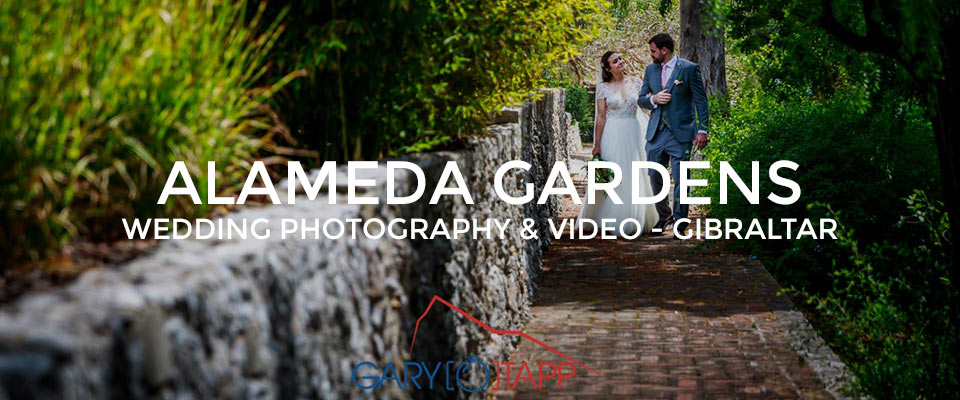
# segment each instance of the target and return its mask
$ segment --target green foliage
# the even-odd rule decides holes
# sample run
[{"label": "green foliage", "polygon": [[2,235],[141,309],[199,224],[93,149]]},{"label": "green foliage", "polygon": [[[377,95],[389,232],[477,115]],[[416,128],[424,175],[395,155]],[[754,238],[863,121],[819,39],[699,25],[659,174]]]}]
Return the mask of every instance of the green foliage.
[{"label": "green foliage", "polygon": [[[949,306],[958,293],[948,278],[950,247],[949,222],[942,203],[929,200],[923,192],[917,191],[906,199],[908,214],[895,224],[897,237],[865,246],[855,238],[855,233],[841,222],[839,244],[851,254],[848,262],[838,262],[833,275],[834,290],[824,295],[807,297],[807,302],[820,311],[821,324],[829,327],[827,333],[835,347],[842,348],[851,362],[847,365],[858,375],[857,385],[860,390],[880,397],[901,399],[936,398],[948,393],[955,393],[960,386],[960,369],[954,351],[960,340],[960,330],[949,322]],[[842,215],[831,211],[831,215],[842,221]]]},{"label": "green foliage", "polygon": [[[817,306],[815,323],[836,350],[856,371],[861,390],[881,397],[914,398],[944,392],[944,387],[955,387],[956,359],[946,350],[955,344],[956,328],[945,326],[947,305],[957,291],[945,280],[947,261],[946,241],[941,239],[948,227],[936,200],[928,201],[914,191],[940,194],[932,130],[921,107],[896,95],[872,95],[854,87],[839,88],[834,96],[822,100],[793,90],[755,92],[743,97],[730,107],[729,115],[714,119],[710,144],[704,152],[712,167],[704,176],[711,183],[697,194],[715,199],[706,212],[715,218],[762,219],[836,217],[842,224],[841,240],[751,240],[732,243],[759,257],[783,286],[790,287]],[[719,204],[719,161],[728,161],[743,178],[749,176],[752,160],[761,162],[761,204],[751,206],[732,184],[728,188],[729,204]],[[803,189],[799,201],[789,207],[775,204],[765,199],[767,193],[788,194],[786,189],[771,183],[764,172],[774,161],[784,159],[800,164],[796,172],[780,170]],[[902,207],[904,197],[909,199],[911,217],[901,220]],[[871,244],[868,250],[858,249],[857,243]]]},{"label": "green foliage", "polygon": [[583,142],[593,142],[594,132],[594,116],[595,108],[593,98],[585,87],[577,85],[570,85],[565,87],[566,91],[566,99],[565,110],[571,114],[573,120],[577,122],[582,143]]},{"label": "green foliage", "polygon": [[[835,243],[804,243],[797,241],[782,246],[749,244],[775,271],[782,284],[791,285],[813,302],[815,322],[837,351],[857,373],[859,388],[877,398],[955,398],[958,388],[957,290],[948,279],[956,268],[947,264],[951,248],[946,217],[938,200],[927,200],[923,193],[939,195],[944,190],[934,177],[940,166],[929,160],[951,154],[948,149],[933,149],[931,128],[920,120],[924,115],[935,117],[949,108],[941,105],[942,94],[956,89],[949,76],[960,3],[948,0],[924,0],[912,2],[848,2],[805,0],[748,0],[736,2],[712,1],[728,17],[728,38],[747,59],[746,65],[756,79],[751,90],[764,89],[772,98],[756,104],[761,108],[770,107],[778,122],[770,124],[739,105],[722,125],[743,124],[740,130],[782,146],[767,126],[790,130],[806,124],[819,133],[830,120],[851,139],[834,144],[835,136],[828,136],[823,146],[805,146],[833,158],[839,155],[852,156],[852,163],[826,162],[820,154],[804,159],[815,162],[811,172],[799,172],[805,200],[827,203],[844,226],[842,237]],[[806,109],[805,102],[826,104],[824,111],[815,113],[774,109],[779,104]],[[910,217],[895,223],[894,213],[901,212],[902,198],[908,201]],[[785,88],[801,88],[806,99],[797,106],[793,91]],[[825,207],[812,207],[809,215],[823,214]],[[742,205],[729,207],[718,204],[714,209],[738,209],[745,212]],[[731,150],[745,159],[747,151]],[[787,117],[797,118],[794,124],[784,122]],[[745,145],[760,148],[752,139]]]},{"label": "green foliage", "polygon": [[[939,0],[884,5],[885,18],[903,13],[889,32],[890,37],[877,43],[876,51],[868,53],[846,46],[835,36],[824,30],[821,17],[825,14],[820,0],[790,0],[786,1],[748,0],[735,2],[712,1],[714,9],[721,9],[728,22],[727,36],[734,51],[750,55],[746,66],[753,72],[766,89],[779,89],[784,86],[809,89],[812,95],[820,97],[830,96],[839,88],[854,86],[870,91],[893,91],[908,95],[915,95],[925,82],[918,82],[909,78],[907,72],[888,54],[896,54],[909,60],[908,64],[926,79],[932,79],[931,70],[939,63],[935,48],[938,36],[928,28],[936,25],[937,11],[927,14],[917,13]],[[865,20],[860,2],[834,2],[833,16],[857,33],[865,30]]]},{"label": "green foliage", "polygon": [[[720,117],[713,121],[711,143],[704,151],[705,156],[714,162],[707,176],[711,185],[700,190],[704,195],[719,200],[719,161],[727,161],[744,177],[749,176],[752,161],[759,161],[763,173],[776,160],[790,160],[800,164],[797,172],[784,172],[802,188],[801,200],[790,206],[777,205],[765,199],[767,193],[788,194],[785,189],[763,178],[760,184],[761,204],[752,206],[731,184],[728,204],[712,203],[707,210],[711,215],[721,218],[820,218],[823,213],[807,209],[808,203],[825,202],[844,212],[845,221],[863,235],[862,240],[880,240],[891,234],[890,224],[899,216],[890,206],[919,188],[933,192],[937,181],[936,149],[932,146],[932,130],[918,106],[907,103],[881,102],[872,106],[867,97],[850,92],[822,102],[798,93],[776,95],[765,92],[756,92],[740,99],[731,108],[729,117]],[[755,254],[770,256],[767,266],[791,283],[806,287],[825,283],[830,270],[830,260],[840,257],[837,246],[805,239],[788,241],[750,241],[740,244]]]},{"label": "green foliage", "polygon": [[249,27],[261,25],[259,13],[252,13],[249,24],[242,23],[246,12],[243,6],[205,1],[166,2],[160,1],[103,1],[81,2],[50,0],[28,1],[0,1],[0,224],[0,251],[11,259],[37,259],[66,239],[82,234],[106,239],[121,233],[120,217],[183,216],[203,212],[188,201],[172,200],[164,207],[155,204],[172,162],[182,160],[195,169],[194,176],[202,176],[198,189],[206,197],[206,160],[218,160],[218,185],[228,187],[242,183],[250,157],[268,138],[255,133],[266,126],[259,108],[274,88],[250,89],[264,71],[265,56],[279,32],[275,24],[262,25],[262,34],[255,35]]},{"label": "green foliage", "polygon": [[672,8],[673,4],[672,0],[659,0],[658,6],[658,10],[659,12],[662,16],[666,16],[670,9]]},{"label": "green foliage", "polygon": [[[595,183],[608,183],[612,181],[614,176],[612,169],[604,168],[599,168],[594,170],[594,174],[593,179]],[[600,162],[607,161],[598,155],[593,157],[590,161],[593,162]],[[588,171],[588,166],[584,165],[583,169]]]},{"label": "green foliage", "polygon": [[424,1],[394,0],[375,6],[344,0],[323,3],[292,1],[286,34],[275,52],[278,72],[302,68],[309,73],[308,78],[291,84],[277,98],[276,106],[292,128],[298,145],[318,151],[322,159],[361,159],[453,145],[465,136],[478,133],[489,117],[501,107],[524,99],[543,82],[542,72],[575,55],[579,46],[596,32],[601,15],[593,1],[581,0],[542,1],[524,0],[490,0],[474,1],[434,0]]}]

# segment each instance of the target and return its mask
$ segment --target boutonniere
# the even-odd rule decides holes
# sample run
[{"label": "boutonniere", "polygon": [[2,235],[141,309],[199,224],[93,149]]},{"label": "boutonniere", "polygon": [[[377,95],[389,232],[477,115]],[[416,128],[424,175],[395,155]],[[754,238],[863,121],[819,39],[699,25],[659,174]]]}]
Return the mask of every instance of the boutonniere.
[{"label": "boutonniere", "polygon": [[683,79],[682,77],[678,77],[674,82],[675,86],[679,86],[680,85],[683,83]]}]

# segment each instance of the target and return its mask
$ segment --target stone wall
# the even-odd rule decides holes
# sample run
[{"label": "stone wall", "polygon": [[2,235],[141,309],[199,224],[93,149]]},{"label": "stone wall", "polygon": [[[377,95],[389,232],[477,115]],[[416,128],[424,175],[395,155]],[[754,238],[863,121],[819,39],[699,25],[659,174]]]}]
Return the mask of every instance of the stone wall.
[{"label": "stone wall", "polygon": [[[508,175],[507,189],[534,181],[539,192],[554,161],[565,161],[578,136],[563,108],[563,91],[545,91],[541,100],[503,111],[485,135],[472,139],[466,150],[421,154],[405,158],[421,166],[432,189],[448,159],[457,162],[469,185],[476,204],[468,205],[458,198],[444,198],[439,205],[428,205],[429,189],[421,202],[406,206],[329,204],[322,195],[314,202],[299,197],[296,204],[241,210],[224,218],[269,218],[276,233],[280,218],[478,218],[514,219],[506,240],[372,240],[367,238],[332,240],[189,240],[164,242],[150,253],[126,264],[88,271],[71,285],[48,292],[32,294],[0,311],[0,398],[125,398],[403,398],[418,394],[386,387],[377,391],[359,391],[350,380],[353,366],[362,361],[400,365],[407,360],[462,360],[472,353],[485,360],[506,360],[516,337],[494,335],[436,303],[423,321],[412,356],[409,348],[414,324],[436,294],[495,328],[520,330],[525,322],[547,239],[523,241],[516,226],[522,218],[533,217],[542,226],[560,210],[556,199],[544,205],[511,206],[497,199],[493,187],[494,170],[507,160],[522,159],[535,166],[529,173]],[[369,194],[385,195],[383,167],[372,174],[378,184]],[[411,177],[401,175],[398,191],[408,193],[413,190]],[[465,394],[431,392],[418,397],[457,397]]]}]

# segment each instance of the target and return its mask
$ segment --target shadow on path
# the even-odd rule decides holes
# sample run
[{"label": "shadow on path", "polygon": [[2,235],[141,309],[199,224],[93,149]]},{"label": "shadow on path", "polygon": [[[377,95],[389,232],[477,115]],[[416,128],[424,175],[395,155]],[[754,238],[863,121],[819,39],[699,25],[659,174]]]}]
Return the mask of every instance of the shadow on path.
[{"label": "shadow on path", "polygon": [[[518,371],[512,370],[508,381],[503,370],[496,398],[658,398],[681,399],[704,398],[831,398],[815,374],[793,348],[777,314],[795,309],[786,295],[777,296],[778,286],[759,262],[714,248],[700,248],[695,240],[675,240],[671,229],[664,234],[631,240],[555,240],[545,254],[540,285],[526,332],[604,374],[598,377],[580,370],[558,389],[556,379],[546,379],[542,388],[524,379],[514,386]],[[556,356],[528,341],[522,342],[509,361],[529,364],[535,381],[538,361],[559,362]],[[568,202],[563,217],[575,218],[577,207]]]}]

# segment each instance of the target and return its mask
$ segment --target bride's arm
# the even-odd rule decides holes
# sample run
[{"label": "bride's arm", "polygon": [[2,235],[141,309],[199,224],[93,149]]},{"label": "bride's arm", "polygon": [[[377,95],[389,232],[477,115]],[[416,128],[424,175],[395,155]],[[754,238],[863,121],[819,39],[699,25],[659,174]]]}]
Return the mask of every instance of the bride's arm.
[{"label": "bride's arm", "polygon": [[595,156],[600,155],[600,147],[601,139],[605,124],[606,118],[606,100],[602,98],[597,101],[597,110],[595,120],[594,145],[592,154]]}]

